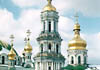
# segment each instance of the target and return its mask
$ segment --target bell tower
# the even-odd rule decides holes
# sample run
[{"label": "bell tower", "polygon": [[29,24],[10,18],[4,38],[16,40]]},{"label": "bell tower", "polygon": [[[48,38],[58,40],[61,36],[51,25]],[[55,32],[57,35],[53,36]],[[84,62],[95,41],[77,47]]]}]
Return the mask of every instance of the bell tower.
[{"label": "bell tower", "polygon": [[52,0],[47,0],[48,2],[48,4],[44,7],[42,12],[41,13],[41,21],[43,28],[38,38],[37,39],[37,40],[39,44],[39,53],[34,57],[35,65],[35,70],[60,70],[64,65],[65,58],[62,56],[61,51],[61,46],[62,38],[61,38],[59,33],[58,30],[58,18],[59,20],[58,12],[56,12],[56,8],[52,5]]}]

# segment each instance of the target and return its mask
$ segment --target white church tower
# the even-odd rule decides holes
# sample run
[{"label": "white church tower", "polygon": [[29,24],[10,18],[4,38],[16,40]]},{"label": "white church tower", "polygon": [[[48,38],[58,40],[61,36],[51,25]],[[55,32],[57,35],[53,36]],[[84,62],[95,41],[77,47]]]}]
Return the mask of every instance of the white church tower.
[{"label": "white church tower", "polygon": [[56,8],[53,6],[51,2],[52,2],[52,0],[48,0],[48,4],[44,7],[42,12],[41,13],[41,22],[43,26],[43,28],[38,38],[37,39],[37,40],[39,44],[39,53],[34,57],[35,65],[35,70],[61,70],[61,66],[62,67],[64,66],[65,58],[62,56],[61,51],[61,42],[62,40],[58,32],[58,18],[59,20],[58,12],[56,12]]},{"label": "white church tower", "polygon": [[68,64],[71,65],[75,66],[76,65],[87,65],[87,52],[86,45],[87,45],[85,40],[83,40],[80,36],[80,26],[78,22],[78,17],[76,14],[75,18],[76,16],[76,21],[74,27],[74,31],[73,29],[74,33],[74,37],[70,42],[69,40],[68,48],[67,53],[68,51]]}]

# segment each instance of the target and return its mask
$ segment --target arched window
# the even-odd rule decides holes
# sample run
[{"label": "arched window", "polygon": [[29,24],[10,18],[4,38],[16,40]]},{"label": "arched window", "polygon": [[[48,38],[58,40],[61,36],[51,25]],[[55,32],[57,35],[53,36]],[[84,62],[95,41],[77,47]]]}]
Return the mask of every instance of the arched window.
[{"label": "arched window", "polygon": [[59,47],[57,43],[56,48],[56,52],[58,55],[59,51]]},{"label": "arched window", "polygon": [[51,22],[49,22],[49,32],[51,32]]},{"label": "arched window", "polygon": [[41,44],[41,52],[43,52],[43,44]]},{"label": "arched window", "polygon": [[51,44],[49,44],[48,47],[49,51],[51,51]]},{"label": "arched window", "polygon": [[74,57],[72,55],[71,60],[71,64],[74,64]]},{"label": "arched window", "polygon": [[2,56],[2,64],[5,64],[5,58],[6,57]]},{"label": "arched window", "polygon": [[78,64],[81,64],[81,56],[78,56]]}]

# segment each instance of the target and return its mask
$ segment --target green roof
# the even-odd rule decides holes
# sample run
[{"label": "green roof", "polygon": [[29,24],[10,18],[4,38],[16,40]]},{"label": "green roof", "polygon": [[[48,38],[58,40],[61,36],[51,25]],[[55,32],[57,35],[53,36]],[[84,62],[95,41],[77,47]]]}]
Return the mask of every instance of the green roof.
[{"label": "green roof", "polygon": [[[6,42],[0,40],[0,50],[1,52],[3,47],[4,48],[10,51],[11,47],[11,45]],[[15,52],[18,57],[18,54],[14,48],[14,50]]]}]

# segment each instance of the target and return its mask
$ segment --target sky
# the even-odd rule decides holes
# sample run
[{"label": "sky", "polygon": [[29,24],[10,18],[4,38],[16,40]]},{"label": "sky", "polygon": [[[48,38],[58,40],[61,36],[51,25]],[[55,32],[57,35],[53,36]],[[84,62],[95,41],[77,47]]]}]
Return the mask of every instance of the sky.
[{"label": "sky", "polygon": [[[62,38],[63,39],[61,48],[63,56],[64,55],[67,59],[67,53],[68,43],[73,37],[73,28],[75,20],[74,16],[76,12],[78,12],[79,18],[79,23],[81,26],[81,37],[85,40],[87,41],[88,57],[88,63],[91,64],[100,64],[100,44],[100,9],[100,0],[53,0],[52,3],[56,8],[59,13],[60,18],[59,19],[59,32]],[[39,35],[42,29],[42,27],[40,15],[43,9],[43,8],[47,3],[47,1],[45,0],[0,0],[0,40],[3,40],[9,43],[10,43],[9,35],[14,34],[15,37],[14,42],[14,47],[19,54],[20,56],[24,48],[25,44],[24,39],[26,37],[26,33],[27,29],[30,29],[32,33],[31,34],[31,44],[33,48],[33,56],[37,54],[35,53],[38,53],[39,46],[37,41],[36,40],[36,39]]]}]

